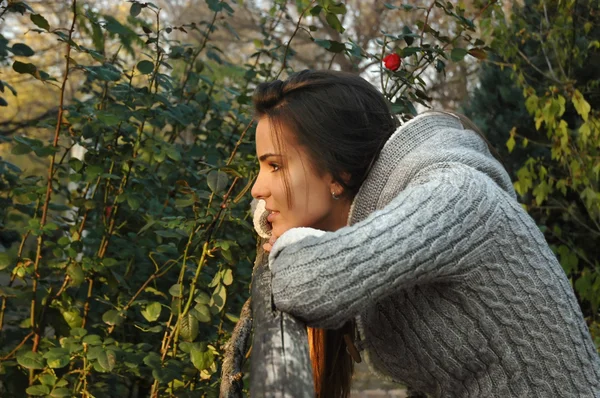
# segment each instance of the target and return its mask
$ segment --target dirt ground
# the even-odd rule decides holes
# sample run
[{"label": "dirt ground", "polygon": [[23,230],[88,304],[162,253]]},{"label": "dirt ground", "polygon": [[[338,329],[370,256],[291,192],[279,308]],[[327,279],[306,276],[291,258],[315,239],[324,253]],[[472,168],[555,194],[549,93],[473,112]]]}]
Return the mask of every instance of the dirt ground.
[{"label": "dirt ground", "polygon": [[355,369],[352,386],[351,398],[406,398],[406,391],[400,385],[383,380],[380,379],[369,371],[368,366],[363,362],[359,364],[355,364]]}]

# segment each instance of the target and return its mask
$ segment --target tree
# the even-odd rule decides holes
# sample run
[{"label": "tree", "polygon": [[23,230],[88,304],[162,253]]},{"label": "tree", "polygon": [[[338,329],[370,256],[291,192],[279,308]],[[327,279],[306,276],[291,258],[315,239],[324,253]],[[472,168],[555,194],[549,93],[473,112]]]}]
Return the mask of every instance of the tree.
[{"label": "tree", "polygon": [[465,111],[488,132],[490,138],[504,153],[506,161],[515,178],[515,188],[525,206],[545,234],[567,274],[571,279],[583,311],[600,347],[600,340],[598,311],[600,303],[600,195],[599,191],[600,155],[600,5],[593,1],[548,2],[541,0],[527,0],[522,7],[515,8],[510,23],[500,22],[495,32],[496,39],[493,45],[499,57],[481,71],[481,85],[465,107]]}]

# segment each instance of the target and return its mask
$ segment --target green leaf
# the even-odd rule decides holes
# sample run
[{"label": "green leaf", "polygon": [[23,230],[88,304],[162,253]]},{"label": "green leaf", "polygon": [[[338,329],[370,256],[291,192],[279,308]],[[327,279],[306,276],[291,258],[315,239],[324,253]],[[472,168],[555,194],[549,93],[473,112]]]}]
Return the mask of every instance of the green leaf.
[{"label": "green leaf", "polygon": [[112,326],[119,325],[122,323],[123,319],[117,310],[109,310],[103,314],[102,319],[105,323]]},{"label": "green leaf", "polygon": [[65,321],[72,328],[80,326],[82,321],[81,317],[77,309],[73,308],[72,310],[68,311],[62,311],[61,313]]},{"label": "green leaf", "polygon": [[174,284],[169,288],[169,292],[172,296],[177,297],[181,297],[183,292],[182,285],[180,284]]},{"label": "green leaf", "polygon": [[345,4],[343,3],[336,3],[338,4],[333,4],[328,6],[327,9],[327,11],[332,13],[337,14],[343,15],[347,13],[347,9]]},{"label": "green leaf", "polygon": [[48,386],[39,384],[41,385],[37,385],[31,386],[26,389],[26,393],[33,396],[44,396],[49,394],[50,393],[50,389]]},{"label": "green leaf", "polygon": [[17,356],[17,362],[22,366],[27,369],[43,369],[45,366],[45,361],[42,355],[36,352],[28,351],[21,351]]},{"label": "green leaf", "polygon": [[464,58],[468,53],[469,52],[465,49],[461,48],[453,48],[450,55],[452,60],[455,62],[459,62],[463,60]]},{"label": "green leaf", "polygon": [[512,134],[506,143],[507,148],[510,154],[512,152],[516,143],[513,135]]},{"label": "green leaf", "polygon": [[117,357],[116,356],[115,352],[111,350],[102,350],[99,354],[97,358],[98,363],[101,367],[103,369],[108,372],[111,372],[115,366]]},{"label": "green leaf", "polygon": [[415,54],[419,52],[421,48],[417,47],[406,47],[402,49],[402,57],[407,57]]},{"label": "green leaf", "polygon": [[342,43],[337,41],[321,39],[315,39],[314,42],[318,45],[324,48],[330,52],[337,53],[343,52],[345,49],[345,45]]},{"label": "green leaf", "polygon": [[211,316],[209,308],[206,305],[202,304],[197,304],[190,312],[199,322],[206,323],[210,323],[211,321]]},{"label": "green leaf", "polygon": [[330,40],[320,39],[316,39],[314,40],[315,44],[316,44],[326,49],[327,51],[330,47],[331,49],[331,42]]},{"label": "green leaf", "polygon": [[2,97],[0,97],[0,106],[6,107],[7,105],[8,107],[8,104],[4,98]]},{"label": "green leaf", "polygon": [[190,195],[187,195],[186,197],[178,199],[175,200],[175,206],[178,207],[187,207],[192,205],[195,203],[195,199],[194,196]]},{"label": "green leaf", "polygon": [[39,376],[39,378],[40,382],[44,385],[50,386],[54,386],[57,380],[57,377],[51,374],[43,374]]},{"label": "green leaf", "polygon": [[75,158],[71,158],[69,161],[69,165],[73,170],[77,172],[81,170],[83,168],[83,164],[80,159]]},{"label": "green leaf", "polygon": [[70,335],[74,337],[83,337],[87,335],[87,330],[83,328],[74,328],[70,330]]},{"label": "green leaf", "polygon": [[159,369],[161,366],[161,357],[158,353],[154,352],[151,352],[143,358],[143,363],[152,369]]},{"label": "green leaf", "polygon": [[122,116],[123,115],[118,115],[108,112],[98,112],[96,115],[98,121],[105,125],[109,127],[117,125],[123,121]]},{"label": "green leaf", "polygon": [[[116,81],[120,80],[121,76],[121,72],[117,68],[109,64],[104,65],[106,66],[95,66],[83,67],[83,69],[89,73],[94,79],[105,81]],[[102,112],[105,113],[112,114],[107,112]]]},{"label": "green leaf", "polygon": [[317,6],[312,7],[310,11],[309,12],[312,16],[316,16],[320,14],[320,13],[323,8],[323,7],[319,5],[315,5]]},{"label": "green leaf", "polygon": [[236,315],[231,313],[225,313],[226,318],[230,320],[231,322],[235,323],[239,322],[239,316]]},{"label": "green leaf", "polygon": [[31,152],[32,148],[29,146],[22,143],[18,143],[12,148],[11,153],[14,155],[23,155]]},{"label": "green leaf", "polygon": [[143,60],[138,63],[136,67],[137,67],[138,71],[143,74],[149,74],[153,72],[154,68],[154,64],[150,61],[146,60]]},{"label": "green leaf", "polygon": [[34,74],[37,72],[37,68],[34,64],[30,63],[24,63],[19,61],[15,61],[12,66],[14,71],[21,74]]},{"label": "green leaf", "polygon": [[35,54],[35,53],[30,47],[23,43],[17,43],[12,46],[11,50],[15,56],[22,56],[29,57]]},{"label": "green leaf", "polygon": [[326,15],[326,20],[329,25],[330,26],[335,30],[340,33],[342,33],[346,30],[343,27],[336,14],[329,12]]},{"label": "green leaf", "polygon": [[0,252],[0,270],[2,270],[6,268],[11,265],[12,261],[12,259],[10,255],[6,252]]},{"label": "green leaf", "polygon": [[225,304],[226,300],[226,289],[224,285],[220,284],[214,289],[209,305],[214,308],[216,312],[220,312],[223,308]]},{"label": "green leaf", "polygon": [[55,381],[59,379],[55,376],[50,374],[41,374],[39,378],[43,385],[52,387],[57,382]]},{"label": "green leaf", "polygon": [[38,14],[31,14],[30,18],[33,23],[40,28],[45,30],[48,31],[49,29],[49,24],[48,22],[42,15]]},{"label": "green leaf", "polygon": [[210,296],[204,292],[200,292],[195,298],[194,301],[199,304],[208,304],[210,301]]},{"label": "green leaf", "polygon": [[589,103],[585,99],[579,90],[576,89],[572,97],[572,101],[578,114],[583,118],[583,120],[587,122],[589,113],[591,111],[591,107]]},{"label": "green leaf", "polygon": [[58,229],[59,228],[57,224],[51,222],[46,224],[45,224],[43,228],[44,231],[54,231]]},{"label": "green leaf", "polygon": [[137,17],[140,13],[142,9],[142,5],[139,3],[133,3],[130,9],[130,15],[133,17]]},{"label": "green leaf", "polygon": [[415,37],[419,37],[419,35],[413,33],[411,29],[407,26],[404,26],[402,30],[402,35],[401,33],[400,37],[403,38],[407,45],[408,46],[412,46],[412,45],[414,41]]},{"label": "green leaf", "polygon": [[210,368],[214,361],[214,354],[211,349],[206,349],[202,350],[201,347],[193,346],[190,352],[191,360],[194,366],[200,371]]},{"label": "green leaf", "polygon": [[78,263],[71,263],[67,268],[67,274],[70,278],[70,286],[75,287],[77,287],[81,285],[85,279],[85,275],[80,264]]},{"label": "green leaf", "polygon": [[529,114],[531,115],[535,114],[539,104],[539,99],[537,95],[533,94],[527,98],[525,102],[525,106]]},{"label": "green leaf", "polygon": [[206,0],[206,2],[211,10],[215,12],[217,12],[221,11],[222,7],[221,2],[218,0]]},{"label": "green leaf", "polygon": [[72,395],[70,390],[66,388],[61,388],[63,387],[59,388],[56,388],[51,392],[50,397],[55,398],[62,398],[71,397]]},{"label": "green leaf", "polygon": [[118,34],[122,36],[127,36],[132,32],[124,26],[113,17],[111,16],[105,16],[106,20],[106,22],[105,29],[114,34]]},{"label": "green leaf", "polygon": [[129,195],[127,198],[127,202],[131,209],[135,211],[136,210],[140,207],[141,203],[138,197],[133,195]]},{"label": "green leaf", "polygon": [[62,368],[66,366],[70,363],[70,357],[69,353],[66,349],[62,348],[51,348],[48,352],[44,354],[44,357],[47,361],[49,367],[55,369]]},{"label": "green leaf", "polygon": [[233,281],[232,269],[228,268],[222,271],[222,280],[224,285],[229,286]]},{"label": "green leaf", "polygon": [[442,60],[438,59],[436,62],[435,68],[438,73],[440,73],[444,71],[446,65],[445,64]]},{"label": "green leaf", "polygon": [[198,321],[192,314],[188,314],[181,318],[180,331],[180,335],[184,340],[189,341],[194,341],[198,334],[199,330],[199,326]]},{"label": "green leaf", "polygon": [[221,192],[227,187],[228,183],[228,177],[227,173],[220,171],[214,171],[210,172],[207,177],[207,181],[208,185],[212,192],[217,193]]},{"label": "green leaf", "polygon": [[160,316],[162,308],[161,304],[157,302],[150,303],[152,304],[147,305],[145,309],[143,311],[142,309],[142,314],[147,321],[152,322],[156,321]]}]

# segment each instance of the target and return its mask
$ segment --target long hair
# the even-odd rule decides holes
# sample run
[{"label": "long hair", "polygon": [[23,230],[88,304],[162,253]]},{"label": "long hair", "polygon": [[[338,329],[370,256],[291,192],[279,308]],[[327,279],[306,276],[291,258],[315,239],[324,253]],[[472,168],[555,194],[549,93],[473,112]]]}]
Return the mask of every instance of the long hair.
[{"label": "long hair", "polygon": [[[273,128],[273,141],[280,151],[285,152],[285,142],[282,138],[282,130],[291,131],[298,144],[307,150],[314,171],[318,173],[329,172],[332,176],[344,189],[344,195],[350,199],[355,196],[367,175],[372,164],[387,140],[399,125],[398,119],[391,113],[389,105],[382,94],[373,86],[361,77],[348,73],[333,71],[315,71],[305,70],[291,76],[285,81],[278,80],[259,84],[255,90],[253,97],[255,115],[257,119],[268,118]],[[284,181],[287,188],[289,180],[284,172]],[[288,198],[292,194],[288,191]]]}]

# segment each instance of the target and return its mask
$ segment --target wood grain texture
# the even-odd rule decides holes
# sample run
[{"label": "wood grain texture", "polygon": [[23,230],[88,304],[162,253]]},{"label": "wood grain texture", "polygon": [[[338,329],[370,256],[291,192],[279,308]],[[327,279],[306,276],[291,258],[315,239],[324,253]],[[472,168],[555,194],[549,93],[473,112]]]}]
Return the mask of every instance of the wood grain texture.
[{"label": "wood grain texture", "polygon": [[286,398],[291,397],[315,397],[312,370],[309,353],[307,334],[305,325],[291,316],[276,310],[273,304],[271,290],[271,273],[268,267],[268,254],[264,253],[260,244],[257,254],[252,283],[252,308],[254,328],[251,361],[251,377],[250,392],[252,397]]}]

